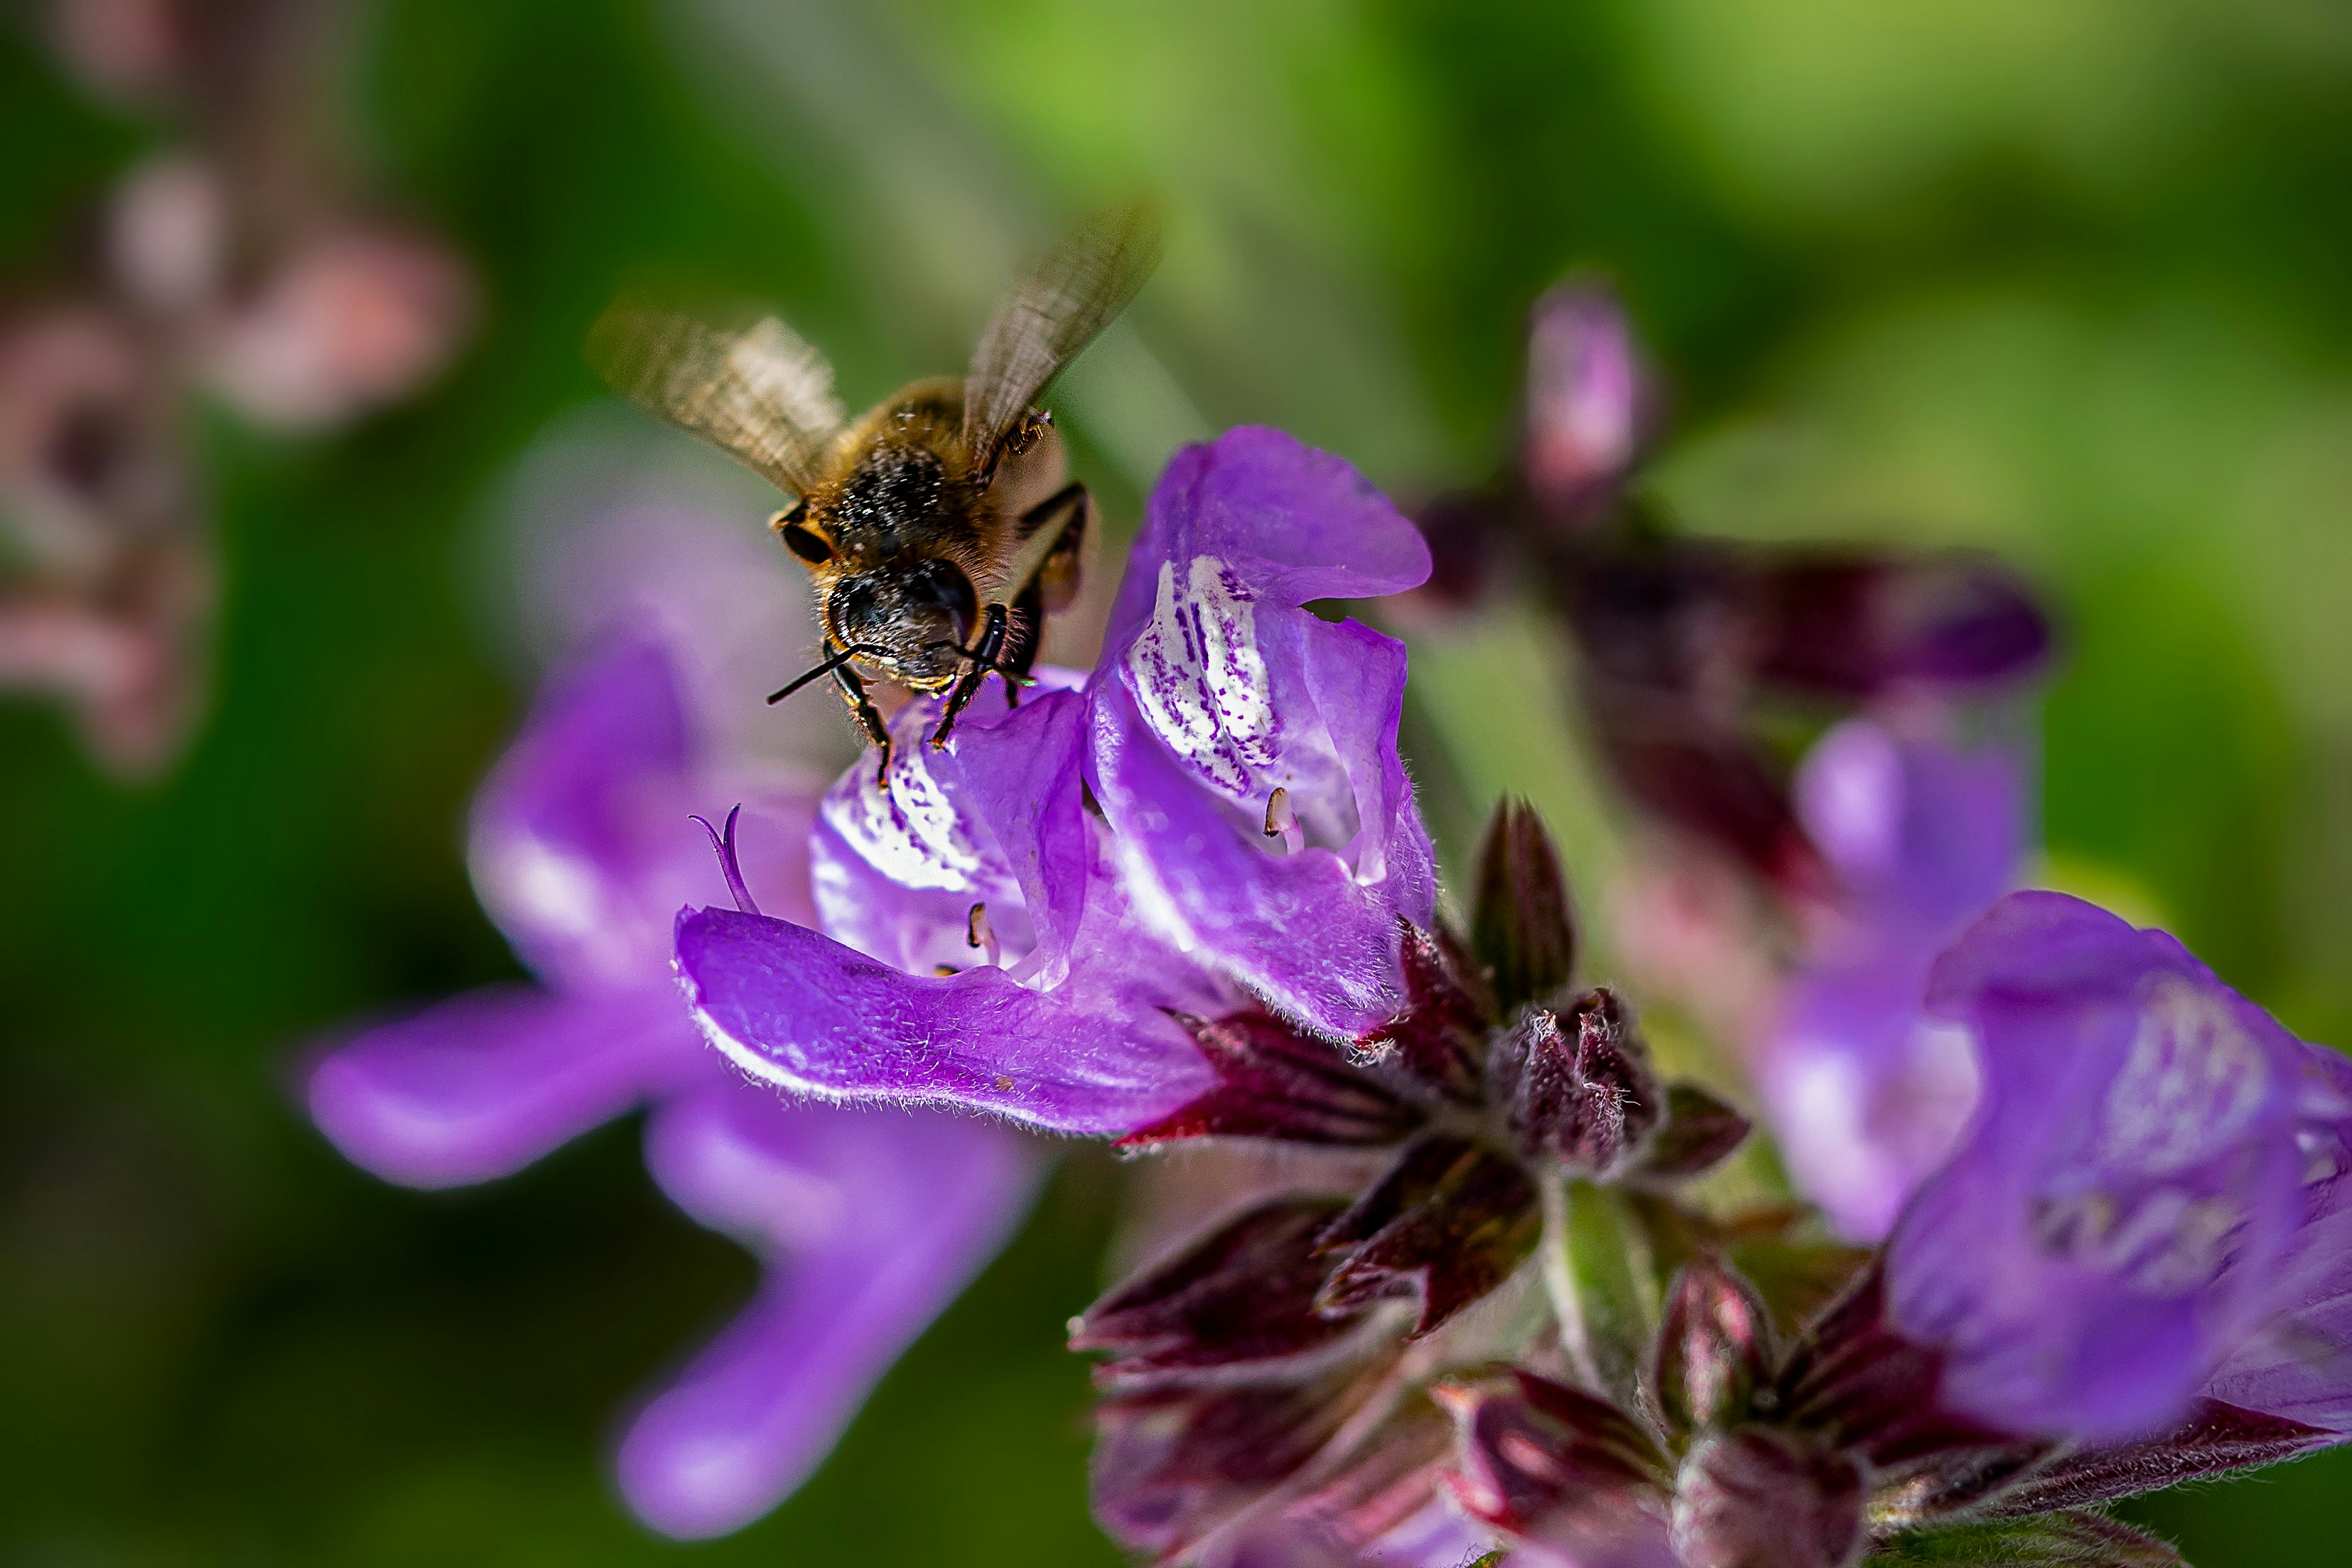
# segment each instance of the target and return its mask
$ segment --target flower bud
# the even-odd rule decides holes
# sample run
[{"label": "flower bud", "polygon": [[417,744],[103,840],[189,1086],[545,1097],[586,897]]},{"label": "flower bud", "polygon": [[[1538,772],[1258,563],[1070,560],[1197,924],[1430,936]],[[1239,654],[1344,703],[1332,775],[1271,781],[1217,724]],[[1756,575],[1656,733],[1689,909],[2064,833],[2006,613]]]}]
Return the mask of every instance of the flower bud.
[{"label": "flower bud", "polygon": [[1676,1431],[1685,1433],[1740,1419],[1770,1369],[1769,1310],[1748,1282],[1717,1260],[1703,1255],[1685,1266],[1675,1280],[1665,1304],[1657,1343],[1654,1385],[1661,1409]]},{"label": "flower bud", "polygon": [[1687,1568],[1843,1568],[1858,1558],[1865,1542],[1864,1479],[1857,1462],[1843,1452],[1784,1431],[1749,1427],[1704,1437],[1688,1451],[1678,1478],[1672,1518],[1675,1552]]},{"label": "flower bud", "polygon": [[1618,997],[1604,988],[1586,994],[1561,1018],[1540,1009],[1525,1014],[1497,1047],[1497,1070],[1509,1126],[1524,1149],[1553,1156],[1573,1170],[1600,1178],[1616,1172],[1660,1121],[1664,1099]]},{"label": "flower bud", "polygon": [[1497,806],[1482,848],[1472,939],[1479,956],[1492,967],[1496,1003],[1505,1013],[1520,1005],[1548,999],[1570,980],[1575,955],[1575,939],[1566,883],[1554,850],[1535,810],[1524,800],[1507,799]]},{"label": "flower bud", "polygon": [[1664,1534],[1666,1462],[1643,1430],[1607,1401],[1516,1368],[1497,1375],[1439,1384],[1432,1396],[1456,1418],[1459,1447],[1458,1469],[1443,1478],[1456,1504],[1475,1520],[1524,1538],[1581,1548],[1580,1561],[1597,1544]]}]

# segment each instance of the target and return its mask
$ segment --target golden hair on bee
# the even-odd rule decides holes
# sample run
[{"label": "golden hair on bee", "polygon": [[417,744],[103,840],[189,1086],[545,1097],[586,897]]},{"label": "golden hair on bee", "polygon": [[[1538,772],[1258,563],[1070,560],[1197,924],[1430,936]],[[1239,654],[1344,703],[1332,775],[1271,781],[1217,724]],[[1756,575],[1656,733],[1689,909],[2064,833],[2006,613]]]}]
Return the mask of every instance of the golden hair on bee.
[{"label": "golden hair on bee", "polygon": [[886,784],[892,741],[864,683],[880,678],[920,693],[949,694],[930,744],[944,747],[959,716],[991,673],[1004,680],[1011,701],[1034,662],[1045,619],[1075,599],[1091,503],[1083,485],[1060,482],[1060,446],[1040,399],[1065,366],[1128,306],[1157,264],[1160,239],[1150,210],[1134,204],[1084,224],[1021,277],[999,303],[962,377],[916,381],[852,422],[832,392],[832,371],[821,354],[772,316],[730,330],[669,310],[623,302],[607,311],[589,335],[588,357],[616,392],[737,457],[795,497],[770,521],[780,540],[810,572],[827,651],[818,664],[770,697],[771,703],[830,675],[877,747]]}]

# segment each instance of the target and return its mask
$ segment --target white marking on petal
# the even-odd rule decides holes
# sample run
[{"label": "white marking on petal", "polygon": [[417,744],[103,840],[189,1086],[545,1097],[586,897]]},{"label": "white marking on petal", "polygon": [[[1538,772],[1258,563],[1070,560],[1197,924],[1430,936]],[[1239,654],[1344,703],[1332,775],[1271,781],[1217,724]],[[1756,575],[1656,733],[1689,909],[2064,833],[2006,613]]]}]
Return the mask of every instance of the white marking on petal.
[{"label": "white marking on petal", "polygon": [[926,765],[927,748],[918,737],[912,745],[902,739],[894,750],[888,791],[882,789],[865,760],[855,766],[853,789],[830,791],[821,808],[824,818],[860,857],[886,878],[908,889],[992,893],[1011,878],[978,843]]},{"label": "white marking on petal", "polygon": [[2227,1260],[2230,1240],[2243,1218],[2237,1203],[2222,1195],[2194,1197],[2177,1186],[2160,1186],[2139,1197],[2126,1211],[2109,1192],[2095,1188],[2063,1199],[2042,1199],[2035,1205],[2032,1218],[2034,1237],[2044,1249],[2081,1267],[2119,1276],[2125,1287],[2141,1295],[2173,1296],[2194,1292],[2211,1282]]},{"label": "white marking on petal", "polygon": [[2146,993],[2126,1064],[2108,1089],[2100,1143],[2100,1161],[2151,1178],[2174,1176],[2207,1162],[2242,1136],[2260,1113],[2270,1086],[2270,1065],[2258,1042],[2242,1028],[2225,1003],[2183,976],[2160,977]]},{"label": "white marking on petal", "polygon": [[1145,719],[1167,745],[1221,789],[1237,797],[1251,796],[1254,770],[1273,767],[1278,758],[1279,717],[1276,713],[1267,665],[1256,643],[1253,601],[1244,587],[1215,557],[1192,557],[1180,588],[1173,561],[1161,562],[1152,617],[1126,654],[1126,674]]}]

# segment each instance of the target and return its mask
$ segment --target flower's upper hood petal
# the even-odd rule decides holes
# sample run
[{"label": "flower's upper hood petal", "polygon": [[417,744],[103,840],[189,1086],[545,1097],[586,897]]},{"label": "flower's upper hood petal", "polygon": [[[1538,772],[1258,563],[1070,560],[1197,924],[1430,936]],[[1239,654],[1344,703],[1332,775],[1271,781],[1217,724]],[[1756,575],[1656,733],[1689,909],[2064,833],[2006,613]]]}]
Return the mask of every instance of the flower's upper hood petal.
[{"label": "flower's upper hood petal", "polygon": [[1153,616],[1159,564],[1206,555],[1225,563],[1265,599],[1293,606],[1318,600],[1380,597],[1418,586],[1430,572],[1429,552],[1417,529],[1348,463],[1266,426],[1242,426],[1210,443],[1185,447],[1171,458],[1156,489],[1103,639],[1106,653],[1132,643]]},{"label": "flower's upper hood petal", "polygon": [[767,1512],[820,1464],[880,1375],[1001,1245],[1032,1193],[1038,1162],[1019,1138],[976,1120],[787,1103],[763,1085],[722,1081],[662,1105],[646,1128],[646,1162],[665,1191],[701,1225],[740,1237],[768,1266],[749,1308],[635,1419],[618,1457],[622,1490],[639,1517],[672,1536],[697,1539],[728,1532]]},{"label": "flower's upper hood petal", "polygon": [[2063,894],[2024,892],[2003,899],[1937,962],[1929,988],[1930,1007],[1970,1030],[1983,1077],[1982,1099],[1960,1149],[1916,1195],[1887,1245],[1889,1312],[1904,1334],[1943,1350],[1945,1403],[2008,1430],[2111,1441],[2146,1433],[2178,1416],[2217,1365],[2282,1308],[2280,1263],[2306,1212],[2305,1158],[2297,1146],[2314,1051],[2217,979],[2173,940]]},{"label": "flower's upper hood petal", "polygon": [[[1415,530],[1345,463],[1270,430],[1247,428],[1177,454],[1153,497],[1090,689],[1095,706],[1088,774],[1139,913],[1165,937],[1317,1030],[1350,1036],[1384,1019],[1402,999],[1394,935],[1398,916],[1426,925],[1435,901],[1434,858],[1395,748],[1406,670],[1402,646],[1354,623],[1328,623],[1305,607],[1314,599],[1397,592],[1426,576],[1428,555]],[[1295,820],[1296,854],[1269,828]]]},{"label": "flower's upper hood petal", "polygon": [[1856,925],[1882,943],[1889,936],[1925,943],[1931,954],[2008,890],[2031,831],[2026,809],[2031,762],[2022,747],[1995,740],[1971,746],[1868,718],[1853,718],[1832,727],[1810,749],[1793,781],[1800,819],[1836,875]]}]

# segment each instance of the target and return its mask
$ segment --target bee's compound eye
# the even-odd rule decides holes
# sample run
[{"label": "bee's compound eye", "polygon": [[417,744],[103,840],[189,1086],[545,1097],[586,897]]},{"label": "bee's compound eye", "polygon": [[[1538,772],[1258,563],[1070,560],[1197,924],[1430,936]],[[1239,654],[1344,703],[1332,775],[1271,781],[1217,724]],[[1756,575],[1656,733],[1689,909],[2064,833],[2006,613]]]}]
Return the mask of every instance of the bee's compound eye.
[{"label": "bee's compound eye", "polygon": [[834,553],[830,544],[821,534],[805,524],[806,503],[803,502],[777,517],[776,528],[783,541],[797,557],[811,564],[818,564],[829,560]]}]

